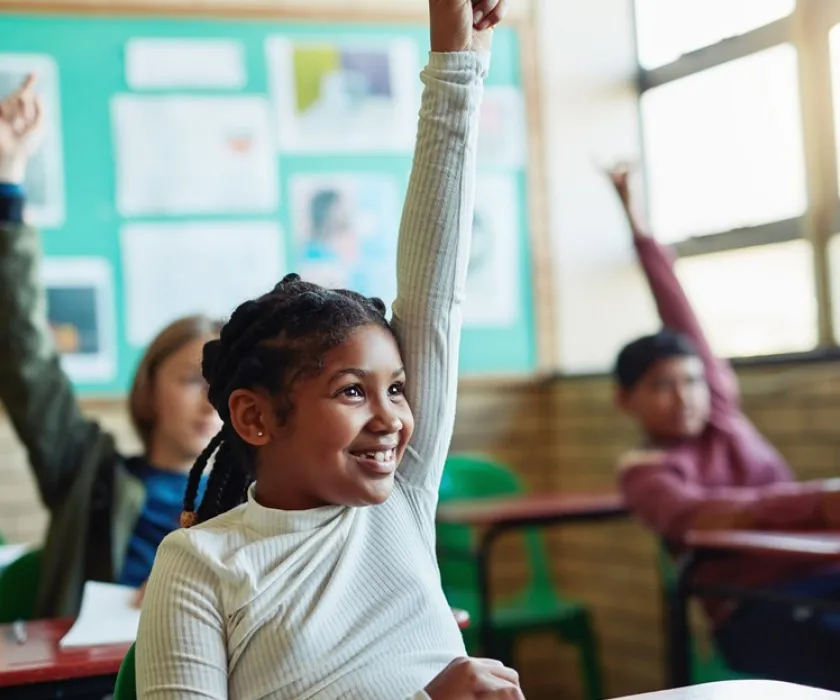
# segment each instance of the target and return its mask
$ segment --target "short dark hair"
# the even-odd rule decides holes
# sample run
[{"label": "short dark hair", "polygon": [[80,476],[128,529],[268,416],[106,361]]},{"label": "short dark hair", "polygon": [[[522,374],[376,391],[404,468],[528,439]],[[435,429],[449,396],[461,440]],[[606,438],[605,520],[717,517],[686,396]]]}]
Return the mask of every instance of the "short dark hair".
[{"label": "short dark hair", "polygon": [[[234,390],[244,388],[264,388],[275,400],[275,418],[282,425],[293,409],[290,397],[294,383],[305,375],[317,374],[321,370],[324,355],[345,340],[355,329],[368,325],[378,326],[393,334],[383,301],[343,289],[328,289],[303,280],[296,274],[289,274],[270,293],[240,305],[222,329],[219,339],[206,343],[203,350],[202,373],[208,384],[208,398],[223,421],[223,427],[197,459],[190,472],[184,500],[183,525],[206,521],[244,502],[248,488],[255,478],[255,450],[238,436],[231,422],[228,400]],[[196,500],[203,471],[215,452],[215,459],[205,492],[196,513]]]},{"label": "short dark hair", "polygon": [[673,357],[694,356],[698,355],[696,347],[691,339],[683,334],[666,328],[656,333],[641,337],[625,345],[619,353],[614,371],[614,375],[619,385],[624,389],[632,389],[638,382],[657,361]]}]

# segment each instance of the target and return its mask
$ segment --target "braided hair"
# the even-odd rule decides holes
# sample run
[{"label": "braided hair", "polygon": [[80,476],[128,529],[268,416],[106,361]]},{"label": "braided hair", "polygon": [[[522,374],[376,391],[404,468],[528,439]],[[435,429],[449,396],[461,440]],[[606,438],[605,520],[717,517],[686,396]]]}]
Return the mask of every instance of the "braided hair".
[{"label": "braided hair", "polygon": [[[356,328],[374,324],[394,334],[386,315],[386,307],[381,299],[366,297],[350,290],[325,288],[303,280],[296,274],[289,274],[269,293],[257,299],[247,301],[237,308],[221,331],[219,339],[206,343],[203,350],[202,373],[208,384],[208,398],[223,422],[223,427],[197,458],[189,474],[181,523],[184,528],[208,520],[245,502],[247,490],[256,477],[256,454],[254,448],[239,437],[231,422],[228,399],[236,389],[263,388],[275,399],[275,418],[279,424],[284,424],[293,409],[290,398],[293,384],[302,377],[316,375],[321,370],[324,354],[341,344]],[[215,453],[214,463],[201,503],[195,508],[202,474]]]}]

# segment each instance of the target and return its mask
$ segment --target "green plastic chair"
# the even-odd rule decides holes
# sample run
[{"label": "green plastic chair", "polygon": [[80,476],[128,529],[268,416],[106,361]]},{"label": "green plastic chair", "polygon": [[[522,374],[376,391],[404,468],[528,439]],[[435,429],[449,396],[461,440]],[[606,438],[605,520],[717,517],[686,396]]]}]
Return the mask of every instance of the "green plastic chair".
[{"label": "green plastic chair", "polygon": [[135,645],[132,644],[122,662],[117,676],[112,700],[136,700],[135,649]]},{"label": "green plastic chair", "polygon": [[[691,660],[691,683],[696,684],[723,681],[755,679],[756,677],[735,671],[728,667],[722,656],[710,639],[706,645],[697,645],[696,633],[689,640]],[[659,566],[660,574],[666,601],[676,585],[676,572],[673,560],[663,543],[659,550]],[[701,646],[706,648],[701,650]]]},{"label": "green plastic chair", "polygon": [[0,624],[6,624],[21,620],[26,621],[35,618],[35,606],[40,577],[41,565],[41,550],[34,550],[24,554],[0,571]]},{"label": "green plastic chair", "polygon": [[[598,700],[604,696],[598,648],[589,611],[582,603],[559,597],[553,583],[543,540],[535,527],[521,532],[530,571],[530,583],[522,590],[492,606],[492,625],[495,644],[501,660],[509,665],[513,663],[516,638],[530,632],[555,631],[564,642],[577,646],[585,696],[589,700]],[[477,565],[473,555],[474,527],[438,523],[436,527],[439,565],[443,587],[450,606],[467,610],[471,619],[470,627],[463,631],[465,644],[470,654],[476,653],[479,645],[479,633],[482,626]],[[525,492],[521,482],[509,469],[484,457],[465,455],[452,455],[447,459],[439,493],[440,503],[454,500],[496,497]]]}]

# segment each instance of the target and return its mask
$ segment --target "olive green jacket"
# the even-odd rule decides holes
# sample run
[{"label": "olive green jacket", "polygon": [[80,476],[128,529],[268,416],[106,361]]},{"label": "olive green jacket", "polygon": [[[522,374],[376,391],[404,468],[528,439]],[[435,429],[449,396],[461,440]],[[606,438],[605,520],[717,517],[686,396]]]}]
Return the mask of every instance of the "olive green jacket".
[{"label": "olive green jacket", "polygon": [[25,448],[45,507],[49,510],[50,522],[43,550],[41,578],[37,596],[36,613],[39,618],[76,615],[80,605],[83,585],[86,580],[114,581],[120,574],[128,543],[145,500],[145,485],[127,470],[125,458],[117,451],[113,437],[92,421],[83,416],[69,379],[62,370],[47,327],[45,296],[39,272],[39,242],[37,232],[24,225],[0,221],[0,400]]}]

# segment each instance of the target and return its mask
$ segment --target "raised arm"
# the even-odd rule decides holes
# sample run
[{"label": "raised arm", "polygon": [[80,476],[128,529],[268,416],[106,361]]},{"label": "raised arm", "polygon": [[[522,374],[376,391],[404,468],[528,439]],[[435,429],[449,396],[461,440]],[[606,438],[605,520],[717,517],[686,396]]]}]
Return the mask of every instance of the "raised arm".
[{"label": "raised arm", "polygon": [[75,399],[71,384],[61,368],[50,338],[45,311],[45,297],[39,274],[39,241],[36,231],[22,224],[23,198],[22,183],[29,153],[35,148],[40,122],[39,106],[30,77],[20,89],[0,102],[0,399],[18,435],[25,446],[45,505],[49,508],[60,498],[87,450],[97,444],[98,426],[84,420]]},{"label": "raised arm", "polygon": [[631,511],[655,532],[669,541],[680,542],[687,531],[695,529],[734,529],[791,531],[798,530],[837,530],[840,524],[840,485],[836,480],[808,482],[780,482],[761,487],[731,487],[709,488],[686,481],[676,466],[669,464],[667,454],[658,450],[631,454],[620,467],[619,484]]},{"label": "raised arm", "polygon": [[707,378],[712,396],[713,412],[725,412],[737,407],[739,401],[737,380],[728,362],[715,356],[702,329],[701,325],[674,271],[673,254],[648,234],[637,215],[628,183],[628,172],[626,168],[616,168],[608,174],[620,200],[632,233],[634,245],[657,307],[662,324],[669,329],[682,333],[692,340],[704,364]]},{"label": "raised arm", "polygon": [[[408,377],[406,392],[416,420],[414,435],[396,475],[400,482],[436,495],[453,429],[457,389],[459,344],[462,321],[461,306],[464,296],[473,219],[478,112],[488,65],[491,30],[473,31],[473,6],[464,0],[431,0],[432,50],[427,68],[422,73],[424,88],[413,166],[400,229],[397,259],[398,292],[393,308],[393,326],[400,342]],[[490,21],[494,24],[504,11],[504,1],[491,3]]]}]

